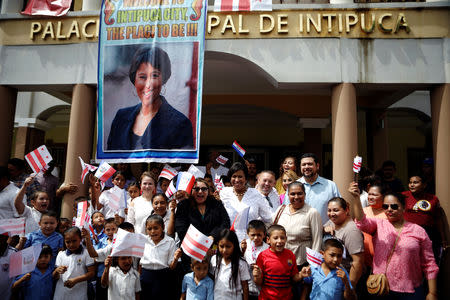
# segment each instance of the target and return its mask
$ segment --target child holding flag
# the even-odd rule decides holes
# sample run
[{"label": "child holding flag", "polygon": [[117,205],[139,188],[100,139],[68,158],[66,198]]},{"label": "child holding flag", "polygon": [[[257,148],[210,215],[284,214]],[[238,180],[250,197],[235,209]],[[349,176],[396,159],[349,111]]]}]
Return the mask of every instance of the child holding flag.
[{"label": "child holding flag", "polygon": [[13,291],[21,289],[21,294],[24,299],[52,299],[53,295],[53,280],[52,273],[54,268],[50,266],[50,262],[52,257],[52,251],[51,247],[47,245],[43,245],[34,271],[25,274],[17,277],[12,287]]},{"label": "child holding flag", "polygon": [[93,259],[89,257],[87,250],[81,245],[81,233],[79,228],[75,227],[72,227],[64,232],[64,242],[66,247],[66,251],[60,251],[56,259],[56,268],[53,274],[54,279],[58,280],[56,286],[54,297],[53,300],[87,300],[87,281],[95,276],[95,263]]},{"label": "child holding flag", "polygon": [[[251,269],[256,262],[257,258],[261,252],[265,250],[270,247],[263,241],[266,239],[266,228],[264,223],[260,220],[253,220],[248,223],[247,229],[247,234],[249,238],[246,239],[241,242],[241,247],[244,257],[248,264]],[[249,300],[255,299],[254,300],[258,299],[259,289],[256,285],[252,277],[252,280],[249,280]]]},{"label": "child holding flag", "polygon": [[[97,209],[102,212],[105,218],[113,218],[117,215],[125,220],[125,215],[124,208],[120,208],[117,210],[113,209],[113,205],[111,203],[114,199],[111,199],[112,195],[111,196],[112,190],[107,190],[102,192],[99,198]],[[118,187],[118,193],[122,193],[123,197],[118,197],[124,202],[122,207],[126,206],[125,201],[126,203],[126,192],[125,188],[126,180],[125,175],[120,171],[118,171],[113,174],[112,178],[112,182],[114,186]]]},{"label": "child holding flag", "polygon": [[172,299],[174,288],[171,284],[175,281],[173,272],[182,253],[180,249],[176,249],[175,241],[164,233],[164,222],[161,216],[157,215],[151,215],[146,219],[145,226],[148,237],[144,250],[144,254],[140,262],[142,268],[141,277],[142,299]]}]

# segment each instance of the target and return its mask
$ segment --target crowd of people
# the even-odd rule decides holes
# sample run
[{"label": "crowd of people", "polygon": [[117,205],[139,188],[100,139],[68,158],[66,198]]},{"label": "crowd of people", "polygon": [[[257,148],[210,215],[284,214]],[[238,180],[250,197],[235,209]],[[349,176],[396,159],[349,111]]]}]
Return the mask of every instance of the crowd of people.
[{"label": "crowd of people", "polygon": [[[348,191],[351,197],[344,200],[335,183],[319,175],[320,165],[315,154],[307,153],[300,157],[288,156],[282,161],[278,175],[269,169],[260,171],[252,158],[233,163],[227,168],[216,161],[218,153],[212,152],[204,169],[205,176],[196,178],[190,193],[179,190],[169,198],[166,194],[170,181],[161,174],[162,166],[155,166],[134,177],[128,164],[115,164],[116,171],[103,187],[99,180],[89,174],[89,194],[75,198],[73,219],[59,217],[62,197],[67,193],[76,194],[80,188],[68,182],[60,186],[58,178],[52,174],[53,166],[38,175],[27,175],[24,161],[16,158],[9,161],[8,166],[0,167],[0,220],[22,217],[26,219],[25,236],[13,236],[6,230],[0,230],[0,293],[7,299],[209,299],[412,299],[438,299],[438,267],[442,253],[447,249],[445,216],[433,189],[434,181],[426,171],[433,160],[425,159],[423,172],[410,176],[407,190],[395,175],[395,163],[387,160],[378,172],[365,171],[358,182],[349,182]],[[143,257],[111,256],[114,237],[119,228],[131,232],[146,235]],[[34,271],[15,277],[9,277],[9,259],[12,254],[37,244],[43,244]],[[193,259],[181,250],[180,245],[191,225],[214,241],[203,261]],[[382,296],[369,293],[365,282],[371,274],[384,274],[390,290]],[[73,226],[79,202],[87,202],[92,231]],[[127,208],[112,207],[108,189],[117,187],[126,193]],[[233,227],[234,219],[248,207],[247,229]],[[310,251],[322,254],[322,261],[316,264],[307,259]],[[180,171],[190,166],[172,165]],[[219,175],[223,186],[216,186]]]}]

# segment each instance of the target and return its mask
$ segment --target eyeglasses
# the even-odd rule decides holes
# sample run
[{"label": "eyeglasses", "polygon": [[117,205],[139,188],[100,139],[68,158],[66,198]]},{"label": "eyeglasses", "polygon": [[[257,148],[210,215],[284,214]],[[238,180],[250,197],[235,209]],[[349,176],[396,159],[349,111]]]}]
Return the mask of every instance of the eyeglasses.
[{"label": "eyeglasses", "polygon": [[201,190],[203,192],[205,192],[209,190],[207,187],[195,187],[194,186],[193,191],[198,192]]},{"label": "eyeglasses", "polygon": [[382,204],[382,208],[385,210],[389,209],[389,207],[393,210],[397,210],[399,209],[399,205],[397,204]]}]

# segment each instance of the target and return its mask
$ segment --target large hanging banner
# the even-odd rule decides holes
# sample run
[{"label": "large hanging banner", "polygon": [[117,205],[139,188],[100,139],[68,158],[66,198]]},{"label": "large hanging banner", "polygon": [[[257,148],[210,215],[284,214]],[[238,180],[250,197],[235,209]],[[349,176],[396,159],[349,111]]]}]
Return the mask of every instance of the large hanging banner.
[{"label": "large hanging banner", "polygon": [[207,1],[203,0],[103,0],[100,19],[98,78],[97,161],[118,162],[172,162],[197,163],[199,156],[204,49]]}]

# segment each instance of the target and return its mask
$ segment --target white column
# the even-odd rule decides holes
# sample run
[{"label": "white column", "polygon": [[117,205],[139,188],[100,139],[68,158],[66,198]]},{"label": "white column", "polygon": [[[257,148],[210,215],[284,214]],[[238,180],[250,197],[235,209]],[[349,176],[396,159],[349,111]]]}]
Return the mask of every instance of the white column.
[{"label": "white column", "polygon": [[7,13],[20,13],[23,7],[24,1],[25,0],[4,0],[2,1],[1,2],[1,12],[2,14]]}]

